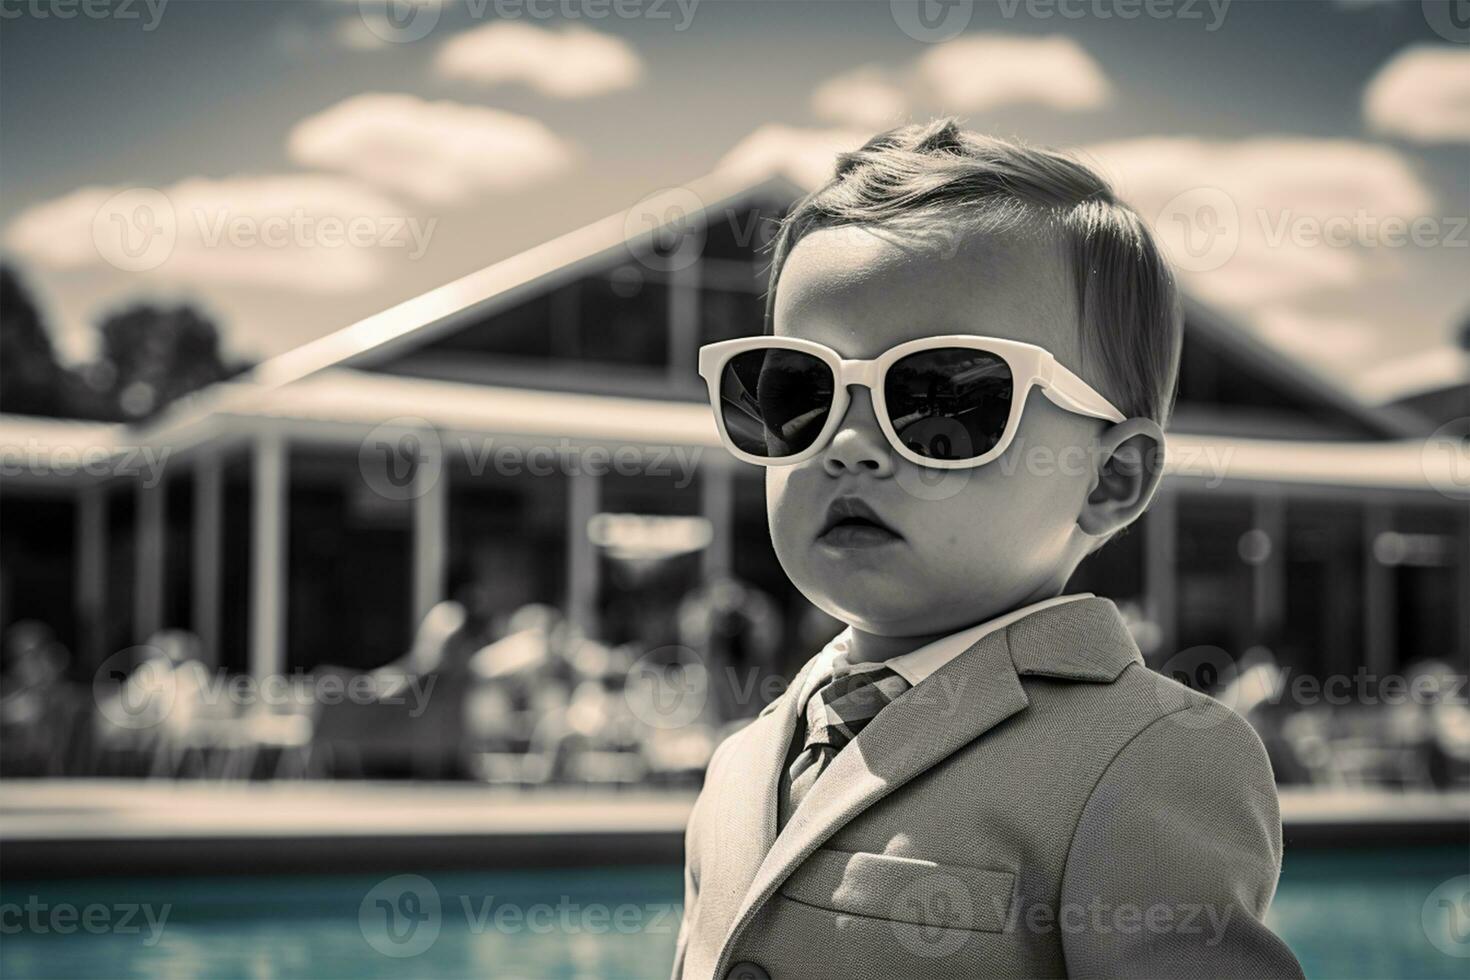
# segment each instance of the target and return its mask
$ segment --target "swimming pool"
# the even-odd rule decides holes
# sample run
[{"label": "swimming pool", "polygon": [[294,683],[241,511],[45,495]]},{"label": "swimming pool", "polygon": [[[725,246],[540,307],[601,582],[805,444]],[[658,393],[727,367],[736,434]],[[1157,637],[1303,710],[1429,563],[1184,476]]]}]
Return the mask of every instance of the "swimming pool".
[{"label": "swimming pool", "polygon": [[[668,975],[678,923],[682,876],[673,866],[395,875],[216,876],[31,880],[0,883],[0,976],[18,978],[301,978],[451,977],[597,978],[637,980]],[[1407,847],[1364,850],[1307,850],[1288,855],[1271,922],[1293,947],[1310,977],[1463,977],[1467,962],[1438,949],[1427,936],[1421,911],[1438,885],[1467,871],[1467,853],[1459,847]],[[1456,948],[1470,954],[1470,942]]]}]

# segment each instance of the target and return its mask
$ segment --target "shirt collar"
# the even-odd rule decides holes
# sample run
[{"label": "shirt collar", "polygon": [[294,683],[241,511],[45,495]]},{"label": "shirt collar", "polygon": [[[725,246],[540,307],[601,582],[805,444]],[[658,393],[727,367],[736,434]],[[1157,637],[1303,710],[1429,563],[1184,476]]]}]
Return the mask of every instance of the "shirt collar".
[{"label": "shirt collar", "polygon": [[[986,636],[1036,612],[1077,600],[1093,598],[1091,592],[1059,596],[1033,603],[934,641],[908,653],[887,660],[885,664],[905,679],[911,686],[915,686]],[[799,695],[798,711],[802,711],[813,693],[832,678],[835,658],[849,649],[851,631],[849,627],[832,639],[817,656]]]}]

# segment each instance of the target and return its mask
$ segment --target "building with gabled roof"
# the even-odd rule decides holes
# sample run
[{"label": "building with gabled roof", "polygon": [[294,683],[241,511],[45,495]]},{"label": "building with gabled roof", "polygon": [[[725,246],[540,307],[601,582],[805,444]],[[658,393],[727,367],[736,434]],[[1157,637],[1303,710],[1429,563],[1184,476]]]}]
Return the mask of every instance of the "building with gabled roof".
[{"label": "building with gabled roof", "polygon": [[[433,603],[469,590],[500,614],[529,602],[553,603],[593,636],[651,647],[677,642],[676,603],[692,586],[731,575],[775,597],[793,661],[804,659],[806,603],[784,580],[766,535],[761,473],[730,458],[720,446],[694,366],[699,345],[762,330],[766,245],[776,220],[803,191],[785,177],[715,174],[574,231],[264,362],[248,374],[189,396],[143,426],[92,426],[1,416],[0,626],[28,618],[48,621],[91,670],[107,655],[171,626],[195,631],[216,664],[262,676],[329,663],[368,669],[398,656]],[[1165,488],[1147,518],[1082,566],[1073,587],[1115,597],[1129,612],[1155,665],[1177,651],[1209,644],[1236,658],[1258,646],[1307,671],[1389,670],[1420,657],[1463,658],[1470,649],[1470,516],[1459,458],[1425,442],[1404,413],[1366,405],[1209,308],[1190,300]]]}]

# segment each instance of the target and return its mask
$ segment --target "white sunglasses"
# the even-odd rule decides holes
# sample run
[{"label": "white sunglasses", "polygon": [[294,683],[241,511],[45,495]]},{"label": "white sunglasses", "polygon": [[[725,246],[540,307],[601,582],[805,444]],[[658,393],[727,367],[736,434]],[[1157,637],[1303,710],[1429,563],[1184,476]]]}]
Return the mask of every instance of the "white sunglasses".
[{"label": "white sunglasses", "polygon": [[1057,406],[1080,415],[1117,422],[1126,420],[1122,412],[1044,348],[1015,341],[970,335],[943,335],[901,343],[872,360],[849,360],[822,344],[803,339],[766,336],[736,339],[703,346],[699,353],[699,372],[706,382],[721,438],[736,458],[760,465],[791,465],[810,459],[828,444],[843,420],[850,401],[848,386],[859,385],[869,389],[878,423],[889,443],[904,459],[929,468],[956,469],[980,466],[1000,456],[1013,441],[1028,394],[1036,386]]}]

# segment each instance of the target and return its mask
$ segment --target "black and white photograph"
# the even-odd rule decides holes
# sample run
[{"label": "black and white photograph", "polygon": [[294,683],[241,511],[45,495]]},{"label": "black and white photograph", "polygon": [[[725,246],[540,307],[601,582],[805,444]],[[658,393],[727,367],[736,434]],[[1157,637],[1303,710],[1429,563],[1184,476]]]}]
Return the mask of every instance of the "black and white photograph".
[{"label": "black and white photograph", "polygon": [[982,978],[1437,980],[1470,972],[1470,0],[0,0],[0,977],[12,980],[967,980]]}]

